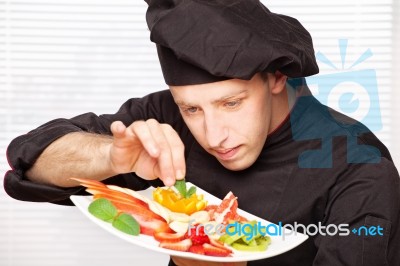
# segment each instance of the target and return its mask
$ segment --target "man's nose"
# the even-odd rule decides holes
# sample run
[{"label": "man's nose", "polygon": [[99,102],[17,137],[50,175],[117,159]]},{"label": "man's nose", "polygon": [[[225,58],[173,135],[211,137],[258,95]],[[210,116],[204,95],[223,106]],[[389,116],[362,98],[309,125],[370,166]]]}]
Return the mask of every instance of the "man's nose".
[{"label": "man's nose", "polygon": [[211,113],[213,114],[206,114],[205,116],[204,125],[206,137],[208,144],[211,148],[217,147],[221,147],[223,142],[228,138],[229,132],[228,128],[226,127],[224,119],[216,113]]}]

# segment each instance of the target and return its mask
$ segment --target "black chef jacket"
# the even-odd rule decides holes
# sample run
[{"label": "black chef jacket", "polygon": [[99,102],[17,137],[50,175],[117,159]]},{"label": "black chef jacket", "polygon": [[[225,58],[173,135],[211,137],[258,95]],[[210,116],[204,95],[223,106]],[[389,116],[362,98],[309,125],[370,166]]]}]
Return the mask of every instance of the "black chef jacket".
[{"label": "black chef jacket", "polygon": [[[299,246],[288,252],[268,259],[250,262],[247,265],[285,266],[289,265],[304,266],[337,266],[341,265],[356,266],[400,266],[400,229],[399,210],[400,200],[399,175],[385,146],[364,126],[324,106],[313,97],[305,84],[298,83],[296,103],[287,119],[273,132],[269,135],[258,159],[251,167],[241,171],[231,171],[226,169],[212,156],[205,152],[195,140],[185,124],[169,91],[161,91],[139,99],[131,99],[124,103],[116,114],[98,116],[92,113],[88,113],[69,119],[57,119],[13,140],[6,151],[12,170],[6,173],[4,184],[6,192],[12,197],[20,200],[52,202],[58,204],[70,204],[69,195],[84,193],[82,187],[62,188],[32,183],[24,177],[24,172],[32,165],[43,150],[52,142],[67,133],[81,131],[110,134],[110,124],[114,121],[119,120],[129,126],[133,121],[153,118],[162,123],[168,123],[176,130],[184,142],[187,170],[186,179],[222,199],[230,190],[238,197],[239,207],[255,215],[275,223],[289,224],[300,223],[306,226],[320,223],[325,226],[331,224],[349,224],[349,229],[374,226],[382,228],[383,235],[351,234],[347,236],[315,235]],[[108,178],[105,182],[127,187],[138,190],[148,187],[150,182],[142,180],[133,173]]]}]

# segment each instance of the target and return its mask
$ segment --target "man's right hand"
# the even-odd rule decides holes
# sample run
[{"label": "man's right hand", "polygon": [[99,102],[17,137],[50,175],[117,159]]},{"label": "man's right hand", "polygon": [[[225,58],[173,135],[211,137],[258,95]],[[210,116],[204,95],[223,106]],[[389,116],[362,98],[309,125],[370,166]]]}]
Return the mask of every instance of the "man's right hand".
[{"label": "man's right hand", "polygon": [[32,167],[26,171],[25,176],[34,182],[53,185],[61,187],[69,187],[78,186],[77,182],[71,179],[72,177],[100,180],[119,174],[134,172],[139,176],[148,180],[159,178],[168,186],[174,185],[176,179],[184,178],[186,170],[184,155],[184,145],[175,130],[170,125],[158,123],[154,118],[146,121],[137,121],[126,127],[121,121],[112,122],[111,129],[113,137],[106,135],[87,132],[73,132],[65,135],[52,142],[39,156]]},{"label": "man's right hand", "polygon": [[153,118],[146,121],[137,121],[126,127],[122,122],[118,121],[113,122],[111,126],[111,130],[114,137],[110,150],[110,162],[112,170],[117,174],[133,172],[144,179],[149,180],[159,178],[168,186],[172,186],[176,179],[183,179],[185,175],[186,170],[184,154],[184,146],[180,138],[174,129],[169,124],[161,124]]}]

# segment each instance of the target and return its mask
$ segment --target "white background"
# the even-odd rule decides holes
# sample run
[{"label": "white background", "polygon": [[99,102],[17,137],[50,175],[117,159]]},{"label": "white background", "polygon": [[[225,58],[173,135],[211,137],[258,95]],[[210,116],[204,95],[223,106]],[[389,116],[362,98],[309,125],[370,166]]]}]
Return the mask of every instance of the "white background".
[{"label": "white background", "polygon": [[[54,118],[63,117],[68,118],[91,110],[98,114],[115,112],[126,99],[140,96],[165,88],[154,45],[150,42],[145,20],[146,5],[144,1],[112,0],[0,0],[0,177],[9,169],[5,154],[8,143],[14,138]],[[306,0],[302,1],[270,0],[266,4],[272,11],[297,17],[312,34],[316,51],[324,54],[337,66],[336,70],[319,61],[321,75],[368,69],[376,70],[383,127],[375,133],[388,147],[399,166],[400,160],[400,146],[396,138],[400,133],[399,118],[400,108],[398,103],[400,99],[399,86],[400,54],[399,50],[400,40],[399,18],[400,6],[397,0],[333,0],[326,1]],[[47,204],[29,203],[12,200],[0,189],[0,265],[8,266],[83,265],[166,265],[169,258],[125,243],[94,226],[73,207],[63,207]],[[337,39],[348,39],[346,63],[342,66]],[[348,69],[367,48],[374,55],[354,68]],[[362,106],[368,99],[360,97]]]}]

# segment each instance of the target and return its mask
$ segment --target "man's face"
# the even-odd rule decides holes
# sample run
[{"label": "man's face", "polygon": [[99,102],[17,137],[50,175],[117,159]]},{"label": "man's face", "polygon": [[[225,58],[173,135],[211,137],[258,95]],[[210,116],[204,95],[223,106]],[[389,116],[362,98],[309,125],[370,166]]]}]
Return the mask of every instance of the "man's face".
[{"label": "man's face", "polygon": [[280,111],[273,108],[279,101],[276,94],[270,87],[272,83],[262,79],[260,74],[256,74],[250,81],[235,79],[198,85],[176,86],[170,86],[173,97],[179,108],[183,118],[189,129],[199,143],[207,152],[216,157],[219,162],[226,168],[232,170],[242,170],[252,165],[258,157],[269,133],[277,126],[286,115],[280,116],[274,113]]}]

